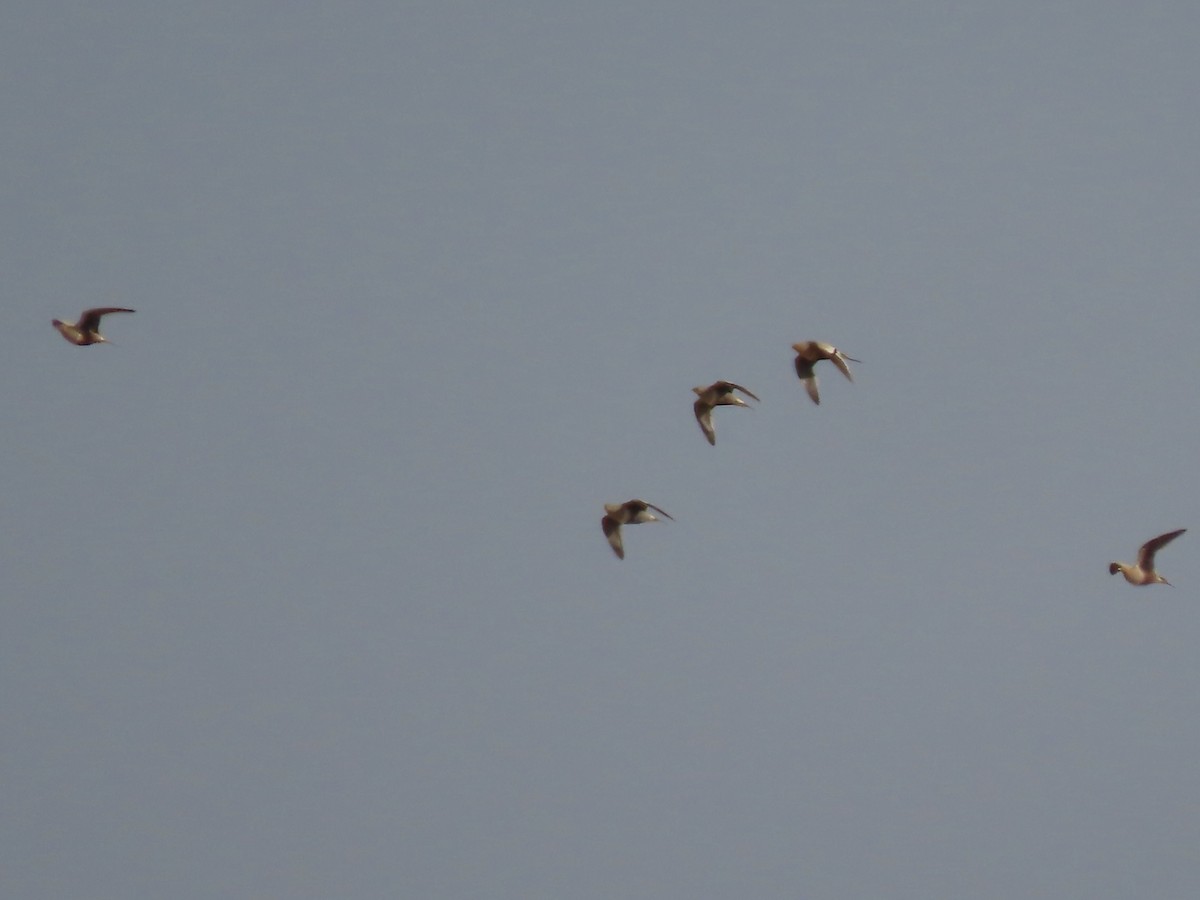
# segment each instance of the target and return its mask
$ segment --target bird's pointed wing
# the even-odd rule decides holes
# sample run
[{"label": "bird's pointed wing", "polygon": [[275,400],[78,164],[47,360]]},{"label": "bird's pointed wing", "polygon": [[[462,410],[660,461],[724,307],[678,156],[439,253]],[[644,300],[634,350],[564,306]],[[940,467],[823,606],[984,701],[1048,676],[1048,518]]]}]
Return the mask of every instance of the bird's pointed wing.
[{"label": "bird's pointed wing", "polygon": [[846,361],[846,357],[836,350],[830,357],[830,358],[849,381],[853,382],[853,376]]},{"label": "bird's pointed wing", "polygon": [[83,311],[77,324],[80,329],[87,331],[93,331],[99,328],[101,317],[110,313],[123,312],[131,313],[135,310],[124,308],[107,307],[105,308],[94,308]]},{"label": "bird's pointed wing", "polygon": [[649,503],[645,501],[641,501],[649,508],[652,509],[661,514],[667,518],[673,521],[673,517],[663,509],[653,504]]},{"label": "bird's pointed wing", "polygon": [[1145,569],[1153,569],[1156,552],[1161,548],[1185,532],[1187,529],[1181,529],[1163,534],[1148,541],[1140,548],[1138,556],[1138,565]]},{"label": "bird's pointed wing", "polygon": [[760,398],[743,386],[730,382],[726,382],[730,387],[743,393],[755,400],[761,402]]},{"label": "bird's pointed wing", "polygon": [[710,445],[715,445],[715,430],[711,419],[712,407],[705,403],[703,399],[698,399],[694,404],[694,410],[696,418],[700,426]]},{"label": "bird's pointed wing", "polygon": [[815,404],[820,405],[820,400],[818,386],[818,382],[815,374],[812,374],[810,368],[810,374],[803,379],[805,387],[810,398]]},{"label": "bird's pointed wing", "polygon": [[607,515],[602,518],[602,528],[607,539],[616,556],[620,559],[624,559],[624,553],[620,525],[616,520]]}]

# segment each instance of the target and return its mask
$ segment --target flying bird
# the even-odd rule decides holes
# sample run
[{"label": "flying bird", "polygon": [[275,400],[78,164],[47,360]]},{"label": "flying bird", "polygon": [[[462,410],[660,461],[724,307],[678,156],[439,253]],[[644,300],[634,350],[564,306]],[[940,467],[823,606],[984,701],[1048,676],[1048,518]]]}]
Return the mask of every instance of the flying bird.
[{"label": "flying bird", "polygon": [[83,346],[98,343],[108,343],[108,339],[99,332],[101,318],[105,315],[118,312],[131,313],[136,311],[131,309],[110,307],[108,308],[96,308],[85,310],[76,323],[67,322],[57,319],[52,320],[52,324],[66,340],[76,345]]},{"label": "flying bird", "polygon": [[760,399],[747,389],[737,384],[725,381],[717,381],[707,387],[696,387],[692,389],[698,397],[694,404],[695,416],[710,445],[715,445],[716,440],[711,415],[714,407],[727,405],[751,408],[745,401],[735,395],[734,391],[740,391],[755,400]]},{"label": "flying bird", "polygon": [[620,527],[624,524],[638,524],[660,520],[648,510],[654,510],[669,519],[674,519],[666,511],[644,500],[633,499],[621,504],[605,504],[606,515],[602,519],[602,529],[618,559],[624,559],[624,552]]},{"label": "flying bird", "polygon": [[847,356],[838,349],[829,344],[813,341],[807,341],[791,345],[796,352],[795,366],[798,377],[803,381],[809,396],[815,404],[820,404],[817,379],[814,370],[815,363],[822,360],[831,360],[852,383],[853,377],[846,361],[862,362],[860,360]]},{"label": "flying bird", "polygon": [[1113,561],[1109,566],[1110,575],[1120,572],[1130,584],[1141,586],[1160,583],[1170,585],[1166,579],[1154,570],[1155,556],[1157,551],[1186,531],[1186,529],[1181,529],[1163,534],[1148,541],[1139,548],[1136,566]]}]

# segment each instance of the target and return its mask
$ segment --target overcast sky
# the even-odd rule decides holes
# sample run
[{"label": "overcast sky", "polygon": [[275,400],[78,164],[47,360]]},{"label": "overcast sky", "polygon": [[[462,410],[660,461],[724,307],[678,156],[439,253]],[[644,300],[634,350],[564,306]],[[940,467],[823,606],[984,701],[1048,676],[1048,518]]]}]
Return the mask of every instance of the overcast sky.
[{"label": "overcast sky", "polygon": [[[0,858],[4,895],[22,900],[208,898],[914,898],[1191,898],[1200,886],[1200,498],[1197,493],[1200,285],[1200,7],[1186,2],[629,2],[67,3],[11,3],[0,26],[3,491]],[[821,363],[822,405],[811,405],[792,369],[791,343],[828,340],[859,360],[853,385]],[[1176,587],[1133,588],[1106,570],[1156,533],[1192,526],[1157,562]],[[756,410],[717,410],[715,448],[695,425],[690,389],[724,377],[760,395]],[[664,507],[677,521],[626,528],[622,563],[600,533],[603,505],[639,496]],[[103,322],[112,346],[71,347],[49,324],[103,304],[138,310]]]}]

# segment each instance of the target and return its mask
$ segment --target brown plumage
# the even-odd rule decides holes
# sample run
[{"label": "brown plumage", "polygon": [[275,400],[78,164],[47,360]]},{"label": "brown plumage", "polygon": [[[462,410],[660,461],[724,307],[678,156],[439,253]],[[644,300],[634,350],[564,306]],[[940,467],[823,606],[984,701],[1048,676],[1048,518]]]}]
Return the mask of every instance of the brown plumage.
[{"label": "brown plumage", "polygon": [[815,364],[822,360],[831,360],[852,383],[853,377],[846,361],[862,362],[860,360],[847,356],[835,347],[829,344],[813,341],[807,341],[791,345],[796,352],[795,367],[798,377],[803,381],[808,394],[813,402],[819,405],[820,401],[817,379],[814,370]]},{"label": "brown plumage", "polygon": [[733,391],[740,391],[755,400],[760,399],[747,389],[734,383],[725,381],[717,381],[707,387],[696,387],[692,389],[699,397],[694,403],[694,413],[701,428],[710,445],[715,445],[715,429],[712,423],[711,413],[716,406],[729,405],[750,408],[746,402],[734,395]]},{"label": "brown plumage", "polygon": [[133,309],[109,307],[88,309],[83,312],[77,322],[73,323],[55,319],[51,321],[53,325],[65,339],[76,345],[83,346],[99,343],[108,343],[108,339],[99,332],[101,318],[105,315],[118,312],[133,313]]},{"label": "brown plumage", "polygon": [[620,525],[660,521],[649,510],[654,510],[669,519],[674,519],[666,511],[644,500],[634,499],[621,504],[604,504],[606,513],[602,520],[602,529],[617,557],[624,560],[624,552]]}]

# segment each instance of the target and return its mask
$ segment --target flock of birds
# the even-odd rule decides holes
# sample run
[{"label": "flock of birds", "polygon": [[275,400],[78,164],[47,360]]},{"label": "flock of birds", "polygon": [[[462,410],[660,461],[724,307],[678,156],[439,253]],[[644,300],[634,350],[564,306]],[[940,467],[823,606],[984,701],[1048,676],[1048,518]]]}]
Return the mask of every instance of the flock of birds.
[{"label": "flock of birds", "polygon": [[[831,345],[815,341],[805,341],[791,345],[796,354],[794,362],[796,372],[813,403],[821,404],[815,367],[822,360],[832,361],[848,380],[854,381],[848,362],[861,362]],[[641,499],[632,499],[620,504],[604,504],[605,514],[601,521],[603,532],[616,556],[623,560],[625,554],[621,529],[623,525],[660,521],[656,513],[673,520],[672,516],[660,507]],[[758,402],[758,397],[745,387],[732,382],[720,380],[710,385],[692,389],[697,396],[693,406],[696,419],[708,443],[715,446],[716,436],[711,414],[719,406],[749,407],[746,401],[736,394],[740,392]],[[1155,537],[1141,546],[1135,564],[1112,562],[1109,566],[1109,575],[1120,572],[1128,583],[1138,586],[1171,583],[1154,569],[1156,552],[1186,531],[1179,529]],[[133,309],[114,307],[85,309],[75,323],[54,319],[51,323],[68,342],[80,346],[109,342],[100,332],[101,318],[111,313],[134,313]]]},{"label": "flock of birds", "polygon": [[[815,341],[806,341],[791,345],[797,355],[794,361],[796,373],[814,404],[821,404],[815,366],[822,360],[831,361],[851,383],[854,379],[847,362],[861,362],[829,344]],[[712,421],[713,410],[719,406],[749,407],[736,391],[758,401],[758,397],[745,387],[722,379],[706,387],[692,388],[697,397],[694,403],[695,416],[705,437],[712,446],[716,443],[715,428]],[[624,560],[624,550],[621,529],[622,525],[660,521],[654,512],[673,519],[665,510],[642,499],[633,499],[620,504],[605,504],[602,529],[617,557]],[[1171,584],[1155,568],[1155,558],[1157,551],[1187,530],[1180,529],[1154,537],[1141,546],[1135,564],[1112,562],[1109,566],[1110,575],[1120,572],[1131,585]]]},{"label": "flock of birds", "polygon": [[[832,345],[815,341],[806,341],[791,345],[797,355],[794,362],[797,375],[803,383],[812,402],[819,405],[820,397],[815,368],[816,363],[823,360],[832,361],[849,381],[853,382],[853,376],[847,362],[862,362],[846,355]],[[692,390],[697,396],[693,406],[695,417],[708,443],[715,446],[716,434],[712,419],[713,410],[719,406],[749,407],[747,403],[734,392],[739,392],[759,402],[758,397],[748,389],[736,383],[720,380],[706,387],[696,387]],[[605,504],[605,514],[601,521],[603,532],[617,557],[624,560],[624,549],[621,529],[622,525],[660,521],[654,512],[673,520],[672,516],[660,507],[641,499],[634,499],[618,504]]]}]

